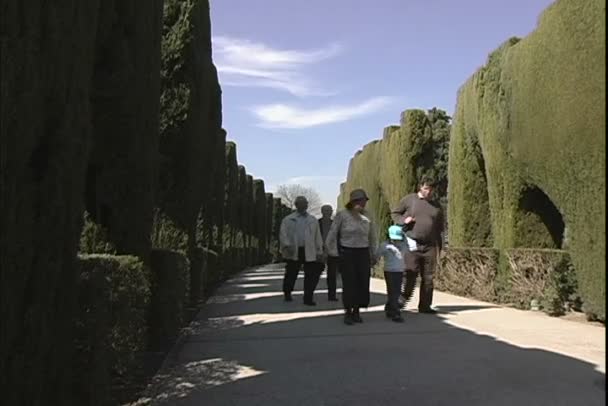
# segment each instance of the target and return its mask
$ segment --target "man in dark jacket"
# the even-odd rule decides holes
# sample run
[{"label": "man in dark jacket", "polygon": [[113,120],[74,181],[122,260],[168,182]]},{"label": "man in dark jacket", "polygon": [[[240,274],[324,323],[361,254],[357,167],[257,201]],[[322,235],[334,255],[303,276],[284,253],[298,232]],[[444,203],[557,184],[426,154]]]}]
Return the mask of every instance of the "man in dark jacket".
[{"label": "man in dark jacket", "polygon": [[444,228],[444,216],[440,205],[432,199],[433,188],[435,184],[431,178],[423,178],[419,183],[419,191],[408,195],[402,199],[392,212],[392,218],[395,224],[402,225],[404,230],[407,241],[408,250],[405,254],[405,263],[406,275],[403,290],[404,304],[411,299],[416,283],[417,275],[420,274],[421,278],[420,296],[418,308],[420,313],[437,313],[431,307],[433,295],[433,280],[434,272],[442,245],[442,235]]},{"label": "man in dark jacket", "polygon": [[328,251],[325,245],[326,239],[333,222],[332,218],[333,210],[332,205],[325,205],[321,207],[322,216],[319,220],[319,224],[323,242],[324,261],[321,265],[322,269],[326,267],[327,273],[328,301],[338,301],[336,294],[336,285],[337,273],[339,258],[328,255]]}]

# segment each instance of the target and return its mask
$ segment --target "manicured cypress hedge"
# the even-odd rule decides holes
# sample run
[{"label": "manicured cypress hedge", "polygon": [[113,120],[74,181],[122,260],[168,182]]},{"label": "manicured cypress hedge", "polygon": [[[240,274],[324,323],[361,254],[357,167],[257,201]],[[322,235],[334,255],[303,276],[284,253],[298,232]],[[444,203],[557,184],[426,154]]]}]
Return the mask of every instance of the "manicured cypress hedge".
[{"label": "manicured cypress hedge", "polygon": [[90,81],[93,73],[98,1],[76,2],[59,0],[54,2],[2,3],[0,103],[0,245],[2,252],[0,256],[0,312],[2,316],[0,335],[0,385],[3,389],[2,403],[10,405],[69,404],[69,369],[66,365],[72,350],[72,318],[75,300],[77,278],[76,255],[82,222],[85,172],[91,139],[90,112]]},{"label": "manicured cypress hedge", "polygon": [[438,190],[439,197],[445,196],[447,180],[447,148],[450,118],[442,110],[432,109],[427,112],[420,110],[405,110],[401,116],[401,126],[389,126],[384,129],[382,139],[373,141],[357,152],[350,162],[346,182],[340,186],[341,194],[338,200],[340,210],[347,203],[350,192],[357,188],[363,188],[369,196],[368,209],[378,225],[377,229],[380,239],[391,222],[390,212],[402,197],[417,190],[418,180],[424,175],[434,175],[440,183]]},{"label": "manicured cypress hedge", "polygon": [[[605,163],[605,1],[559,0],[544,12],[535,31],[522,40],[511,39],[489,57],[488,63],[460,89],[451,147],[450,166],[450,241],[461,245],[480,240],[503,248],[520,247],[569,248],[588,314],[605,319]],[[485,196],[479,183],[482,167],[487,181],[487,203],[492,220],[491,240],[486,229],[469,227],[488,220]],[[470,177],[468,167],[479,168],[475,179]]]},{"label": "manicured cypress hedge", "polygon": [[265,193],[266,201],[266,213],[265,242],[266,246],[265,250],[263,254],[262,262],[265,263],[272,261],[271,251],[274,239],[273,228],[274,224],[274,199],[272,193]]},{"label": "manicured cypress hedge", "polygon": [[148,335],[147,316],[151,296],[149,271],[140,259],[132,256],[86,255],[78,258],[80,273],[78,286],[75,343],[76,355],[74,367],[75,400],[78,404],[97,405],[113,404],[110,400],[110,384],[112,380],[121,379],[128,380],[133,373],[139,356],[146,348]]},{"label": "manicured cypress hedge", "polygon": [[109,238],[119,253],[129,253],[145,258],[150,251],[150,239],[159,136],[160,76],[149,72],[160,72],[160,59],[163,0],[151,0],[141,7],[134,0],[109,0],[100,2],[95,49],[95,66],[91,82],[91,103],[93,142],[91,154],[87,169],[86,206],[93,220],[107,229]]},{"label": "manicured cypress hedge", "polygon": [[186,313],[186,307],[189,302],[190,265],[187,257],[182,253],[174,251],[159,249],[154,249],[151,253],[151,300],[149,316],[150,342],[150,348],[158,350],[167,349],[176,339],[180,329],[184,324]]},{"label": "manicured cypress hedge", "polygon": [[266,247],[266,197],[264,184],[263,180],[257,179],[253,180],[254,208],[254,212],[253,223],[254,235],[257,241],[255,248],[254,263],[258,264],[262,263]]}]

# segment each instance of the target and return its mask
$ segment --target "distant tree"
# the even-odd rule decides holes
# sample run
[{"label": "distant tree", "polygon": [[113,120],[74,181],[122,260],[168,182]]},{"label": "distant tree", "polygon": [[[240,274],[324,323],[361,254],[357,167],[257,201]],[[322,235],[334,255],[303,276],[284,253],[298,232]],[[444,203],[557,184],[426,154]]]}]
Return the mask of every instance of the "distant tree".
[{"label": "distant tree", "polygon": [[299,196],[303,196],[308,200],[309,206],[308,212],[314,215],[320,214],[320,210],[322,205],[320,196],[314,188],[308,187],[298,184],[285,184],[279,186],[274,194],[275,197],[281,198],[282,202],[291,209],[295,209],[295,199]]}]

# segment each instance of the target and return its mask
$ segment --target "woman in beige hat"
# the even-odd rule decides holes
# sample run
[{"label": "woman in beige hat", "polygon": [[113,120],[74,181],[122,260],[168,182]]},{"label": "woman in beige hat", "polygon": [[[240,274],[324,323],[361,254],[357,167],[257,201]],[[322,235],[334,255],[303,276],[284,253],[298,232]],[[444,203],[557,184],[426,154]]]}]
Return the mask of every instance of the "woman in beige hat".
[{"label": "woman in beige hat", "polygon": [[340,257],[340,269],[342,280],[342,297],[345,310],[344,322],[348,325],[362,322],[359,311],[361,307],[367,308],[370,300],[370,279],[371,267],[376,261],[375,254],[376,244],[375,225],[365,209],[369,197],[363,189],[356,189],[351,192],[349,201],[346,205],[345,209],[337,213],[326,240],[326,245],[330,255]]}]

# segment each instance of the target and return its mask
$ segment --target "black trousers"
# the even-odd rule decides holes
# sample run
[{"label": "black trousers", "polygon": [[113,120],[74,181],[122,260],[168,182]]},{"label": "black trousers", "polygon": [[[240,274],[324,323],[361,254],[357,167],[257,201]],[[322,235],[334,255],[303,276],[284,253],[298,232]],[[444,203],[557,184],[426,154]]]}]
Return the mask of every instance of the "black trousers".
[{"label": "black trousers", "polygon": [[414,291],[418,274],[421,276],[420,296],[418,309],[423,311],[431,308],[433,297],[434,283],[433,283],[435,267],[436,267],[437,247],[429,247],[419,251],[405,253],[405,263],[406,267],[405,278],[405,282],[403,286],[403,296],[406,303],[410,300]]},{"label": "black trousers", "polygon": [[344,308],[348,310],[357,307],[368,307],[370,300],[370,280],[371,268],[369,248],[355,248],[341,247],[340,261],[339,266],[342,279],[342,297]]},{"label": "black trousers", "polygon": [[398,300],[401,293],[402,282],[403,278],[403,272],[384,272],[384,274],[387,290],[387,302],[385,306],[385,310],[386,314],[390,317],[396,316],[400,314],[400,309]]},{"label": "black trousers", "polygon": [[328,257],[326,267],[327,275],[328,299],[336,298],[337,282],[337,274],[339,263],[339,257]]},{"label": "black trousers", "polygon": [[299,272],[302,267],[304,268],[304,301],[312,301],[315,289],[319,281],[322,270],[318,262],[306,262],[304,248],[298,248],[298,261],[291,260],[287,260],[285,270],[283,285],[283,292],[289,295],[293,291]]}]

